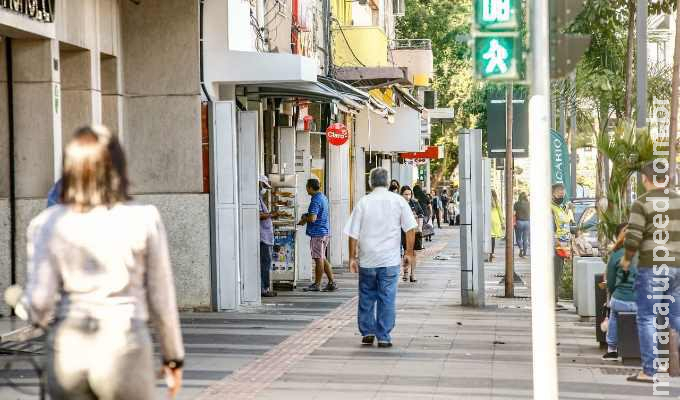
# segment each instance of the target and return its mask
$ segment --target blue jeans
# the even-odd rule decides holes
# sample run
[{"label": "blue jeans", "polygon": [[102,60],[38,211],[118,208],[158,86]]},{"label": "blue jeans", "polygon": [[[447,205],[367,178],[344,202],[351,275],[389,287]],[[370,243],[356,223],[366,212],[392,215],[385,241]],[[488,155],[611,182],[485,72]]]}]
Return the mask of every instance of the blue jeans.
[{"label": "blue jeans", "polygon": [[260,242],[260,247],[261,287],[262,293],[270,289],[270,272],[272,264],[272,250],[273,246]]},{"label": "blue jeans", "polygon": [[610,348],[615,349],[618,347],[618,332],[617,334],[618,316],[618,312],[633,312],[637,311],[637,304],[633,301],[624,301],[612,297],[610,303],[610,311],[607,334],[607,343]]},{"label": "blue jeans", "polygon": [[[654,313],[655,304],[659,310],[659,304],[667,304],[668,316],[659,315],[661,320],[659,324],[661,329],[670,322],[670,327],[676,330],[680,330],[680,301],[673,302],[667,299],[650,299],[646,296],[670,296],[674,299],[680,300],[680,268],[670,268],[670,272],[656,275],[651,267],[639,266],[635,285],[637,309],[637,323],[643,372],[649,376],[655,375],[656,371],[654,364],[655,358],[670,358],[667,354],[654,355],[654,349],[660,349],[660,344],[654,340],[654,335],[657,331],[655,324],[658,315]],[[666,290],[666,281],[669,286]]]},{"label": "blue jeans", "polygon": [[517,236],[518,246],[522,253],[526,255],[529,242],[530,221],[521,220],[517,220]]},{"label": "blue jeans", "polygon": [[391,342],[390,334],[395,325],[396,315],[396,296],[400,271],[400,265],[392,267],[368,268],[359,268],[359,289],[358,322],[360,332],[362,336],[376,336],[379,342]]}]

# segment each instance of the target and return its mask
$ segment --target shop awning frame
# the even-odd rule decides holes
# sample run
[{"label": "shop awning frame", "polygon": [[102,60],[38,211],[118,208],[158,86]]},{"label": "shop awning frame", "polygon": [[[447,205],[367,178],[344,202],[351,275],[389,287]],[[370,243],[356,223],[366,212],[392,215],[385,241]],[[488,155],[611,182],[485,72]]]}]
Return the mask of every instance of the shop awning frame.
[{"label": "shop awning frame", "polygon": [[334,78],[323,76],[319,76],[318,79],[321,83],[355,99],[360,102],[367,104],[372,111],[382,116],[387,117],[396,113],[395,109],[390,107],[382,101],[369,93]]},{"label": "shop awning frame", "polygon": [[313,101],[328,102],[336,102],[352,109],[359,110],[363,109],[365,105],[353,98],[319,82],[305,82],[287,83],[283,82],[281,83],[265,83],[259,84],[243,85],[246,89],[246,96],[257,96],[258,98],[271,97],[293,97],[309,99]]}]

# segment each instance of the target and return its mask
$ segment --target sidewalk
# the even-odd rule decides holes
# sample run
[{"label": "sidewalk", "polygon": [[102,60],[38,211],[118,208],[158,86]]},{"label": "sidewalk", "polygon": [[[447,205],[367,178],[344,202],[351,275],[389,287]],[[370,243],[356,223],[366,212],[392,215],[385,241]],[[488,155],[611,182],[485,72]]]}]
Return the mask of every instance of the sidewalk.
[{"label": "sidewalk", "polygon": [[[504,289],[496,275],[504,271],[503,244],[497,245],[497,262],[486,264],[487,307],[483,309],[460,307],[460,256],[458,228],[446,228],[438,232],[433,243],[425,243],[427,249],[419,253],[418,284],[400,283],[397,321],[393,349],[362,348],[356,326],[356,275],[344,273],[338,275],[339,291],[331,293],[279,292],[279,297],[267,299],[264,306],[230,313],[182,313],[182,323],[187,355],[184,388],[179,399],[332,399],[527,399],[532,397],[530,302],[528,298],[509,299],[501,298]],[[625,378],[636,369],[600,361],[601,352],[595,340],[593,323],[581,320],[572,310],[558,312],[558,329],[561,399],[651,399],[652,385],[626,383]],[[0,373],[36,393],[37,381],[26,367]],[[0,399],[36,399],[35,395],[21,395],[0,381]],[[517,260],[517,272],[526,283],[531,279],[528,260]],[[528,288],[518,284],[514,293],[518,296],[529,296]],[[165,390],[159,382],[159,399]],[[680,381],[674,380],[671,386],[680,387]],[[680,395],[680,390],[674,388],[672,395]]]},{"label": "sidewalk", "polygon": [[[438,231],[437,240],[429,245],[439,255],[450,259],[439,261],[421,254],[417,284],[401,284],[398,300],[398,319],[393,349],[362,348],[355,323],[355,312],[342,312],[316,322],[315,330],[332,323],[344,325],[326,341],[314,349],[298,349],[294,346],[310,334],[307,330],[297,334],[266,355],[244,374],[236,373],[202,395],[199,399],[215,399],[219,398],[272,400],[301,399],[521,399],[532,398],[531,316],[529,299],[505,299],[493,296],[503,294],[503,289],[495,275],[503,270],[502,250],[498,260],[487,267],[487,292],[489,307],[482,309],[460,307],[458,229]],[[625,377],[636,369],[600,361],[601,352],[595,340],[593,323],[579,320],[573,311],[558,312],[560,399],[636,399],[653,398],[651,385],[626,383]],[[529,282],[529,266],[527,261],[520,261],[517,272],[525,281]],[[515,294],[528,294],[528,288],[519,286]],[[676,388],[673,393],[676,397],[680,392]]]}]

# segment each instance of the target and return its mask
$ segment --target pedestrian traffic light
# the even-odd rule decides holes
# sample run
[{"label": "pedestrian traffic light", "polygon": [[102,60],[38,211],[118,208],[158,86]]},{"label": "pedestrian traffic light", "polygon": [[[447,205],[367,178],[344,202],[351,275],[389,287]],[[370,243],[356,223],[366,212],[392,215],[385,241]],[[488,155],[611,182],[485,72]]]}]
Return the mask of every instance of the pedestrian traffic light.
[{"label": "pedestrian traffic light", "polygon": [[473,9],[473,27],[472,31],[473,43],[473,62],[474,74],[477,79],[503,81],[520,80],[523,70],[523,54],[519,32],[522,18],[521,0],[474,0]]},{"label": "pedestrian traffic light", "polygon": [[474,58],[476,74],[478,78],[489,80],[519,80],[518,53],[521,53],[519,42],[516,37],[510,36],[494,35],[490,36],[475,37],[474,41],[475,53]]},{"label": "pedestrian traffic light", "polygon": [[588,49],[590,44],[590,35],[563,33],[569,27],[585,6],[585,0],[551,0],[550,5],[550,55],[551,79],[560,79],[564,78],[575,69],[579,61]]}]

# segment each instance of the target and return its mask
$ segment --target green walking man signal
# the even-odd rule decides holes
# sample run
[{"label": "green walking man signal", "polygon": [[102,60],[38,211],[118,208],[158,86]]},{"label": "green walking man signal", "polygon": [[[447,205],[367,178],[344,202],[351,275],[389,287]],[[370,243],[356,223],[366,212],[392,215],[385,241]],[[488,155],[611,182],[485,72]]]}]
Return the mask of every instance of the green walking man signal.
[{"label": "green walking man signal", "polygon": [[504,81],[519,80],[523,71],[520,66],[522,65],[521,59],[523,55],[519,38],[519,31],[521,15],[520,0],[474,0],[473,27],[472,32],[473,40],[474,72],[477,79]]}]

